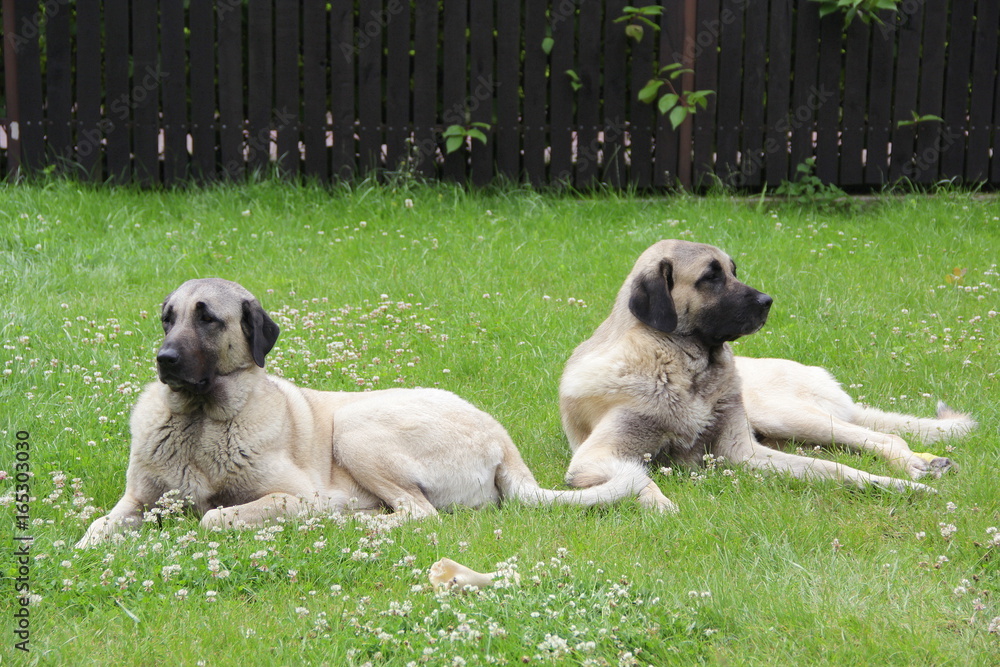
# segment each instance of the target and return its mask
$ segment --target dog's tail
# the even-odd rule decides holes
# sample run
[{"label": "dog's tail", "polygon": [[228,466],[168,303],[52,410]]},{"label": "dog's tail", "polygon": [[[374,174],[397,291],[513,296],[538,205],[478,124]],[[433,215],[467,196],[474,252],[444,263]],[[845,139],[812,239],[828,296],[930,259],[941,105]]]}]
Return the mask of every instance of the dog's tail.
[{"label": "dog's tail", "polygon": [[637,496],[651,481],[643,465],[638,462],[619,460],[608,466],[610,477],[604,482],[587,488],[559,490],[541,488],[530,471],[518,455],[517,461],[506,460],[497,472],[496,483],[504,499],[515,499],[532,506],[558,504],[588,506],[613,503],[628,497]]},{"label": "dog's tail", "polygon": [[977,425],[976,421],[966,414],[957,412],[940,400],[937,405],[937,418],[923,418],[909,415],[887,412],[865,406],[859,406],[858,418],[861,425],[874,430],[899,434],[911,434],[924,443],[931,443],[945,439],[960,438],[971,432]]}]

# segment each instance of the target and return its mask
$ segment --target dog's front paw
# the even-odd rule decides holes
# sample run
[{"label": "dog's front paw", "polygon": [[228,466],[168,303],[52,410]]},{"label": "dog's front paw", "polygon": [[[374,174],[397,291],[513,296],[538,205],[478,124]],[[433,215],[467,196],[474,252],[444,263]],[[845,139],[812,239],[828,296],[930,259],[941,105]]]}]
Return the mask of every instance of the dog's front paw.
[{"label": "dog's front paw", "polygon": [[223,508],[216,508],[205,513],[200,522],[201,526],[207,529],[220,528],[220,529],[232,527],[236,519],[235,513],[225,511]]},{"label": "dog's front paw", "polygon": [[940,478],[942,474],[951,470],[957,471],[957,465],[949,458],[938,456],[932,453],[921,452],[923,453],[914,453],[914,458],[917,459],[916,465],[910,467],[910,475],[912,479],[918,479],[923,476],[928,474],[935,478]]},{"label": "dog's front paw", "polygon": [[115,525],[109,516],[103,516],[93,522],[88,528],[85,534],[75,545],[75,549],[83,549],[94,546],[106,540],[110,534],[114,532]]},{"label": "dog's front paw", "polygon": [[660,513],[667,514],[677,513],[679,510],[678,506],[664,495],[654,483],[649,483],[639,494],[639,502],[641,506],[647,509],[654,510]]}]

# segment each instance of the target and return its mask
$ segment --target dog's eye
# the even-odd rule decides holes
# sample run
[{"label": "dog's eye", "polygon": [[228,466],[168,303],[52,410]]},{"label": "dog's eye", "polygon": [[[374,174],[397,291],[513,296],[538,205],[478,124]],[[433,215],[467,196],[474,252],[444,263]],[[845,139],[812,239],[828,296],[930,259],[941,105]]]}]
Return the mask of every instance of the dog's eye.
[{"label": "dog's eye", "polygon": [[214,317],[206,313],[202,313],[200,317],[200,321],[204,323],[213,323],[217,321]]},{"label": "dog's eye", "polygon": [[697,284],[707,284],[716,285],[725,282],[725,275],[721,268],[713,266],[704,274],[698,279]]}]

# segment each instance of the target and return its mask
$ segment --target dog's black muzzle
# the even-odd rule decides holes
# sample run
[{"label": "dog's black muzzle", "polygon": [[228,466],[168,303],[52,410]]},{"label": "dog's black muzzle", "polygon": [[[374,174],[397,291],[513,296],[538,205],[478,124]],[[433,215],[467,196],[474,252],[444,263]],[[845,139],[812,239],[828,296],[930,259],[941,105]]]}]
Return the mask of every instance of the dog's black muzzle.
[{"label": "dog's black muzzle", "polygon": [[158,351],[156,359],[160,381],[169,386],[175,391],[183,391],[195,394],[206,394],[213,388],[215,379],[214,360],[205,359],[203,355],[191,355],[185,354],[175,346],[165,343]]}]

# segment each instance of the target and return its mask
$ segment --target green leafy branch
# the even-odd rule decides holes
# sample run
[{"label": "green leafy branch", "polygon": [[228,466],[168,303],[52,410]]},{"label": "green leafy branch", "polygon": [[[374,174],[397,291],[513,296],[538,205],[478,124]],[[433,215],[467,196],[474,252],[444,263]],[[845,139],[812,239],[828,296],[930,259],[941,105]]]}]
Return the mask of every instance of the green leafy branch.
[{"label": "green leafy branch", "polygon": [[644,24],[656,31],[660,30],[659,26],[653,21],[651,17],[661,16],[663,8],[660,4],[640,7],[629,6],[623,7],[623,15],[613,21],[616,23],[626,23],[625,30],[626,36],[633,39],[638,43],[642,40],[644,33]]},{"label": "green leafy branch", "polygon": [[446,138],[446,152],[449,154],[456,152],[465,145],[468,139],[475,139],[480,141],[485,145],[488,141],[487,137],[483,130],[488,131],[491,129],[491,124],[482,122],[473,122],[466,126],[455,124],[451,125],[442,132],[442,137]]},{"label": "green leafy branch", "polygon": [[672,126],[675,130],[682,124],[689,114],[695,114],[698,108],[707,108],[708,96],[715,93],[710,90],[701,90],[695,91],[679,90],[674,84],[678,78],[685,74],[693,73],[693,70],[683,68],[679,62],[659,68],[658,76],[648,81],[638,94],[639,101],[650,104],[655,102],[660,113],[668,116]]},{"label": "green leafy branch", "polygon": [[901,0],[810,0],[820,4],[819,14],[821,18],[838,11],[843,11],[845,15],[845,29],[853,21],[855,17],[860,18],[864,23],[869,24],[873,22],[880,24],[884,22],[878,17],[877,12],[881,10],[896,11]]}]

